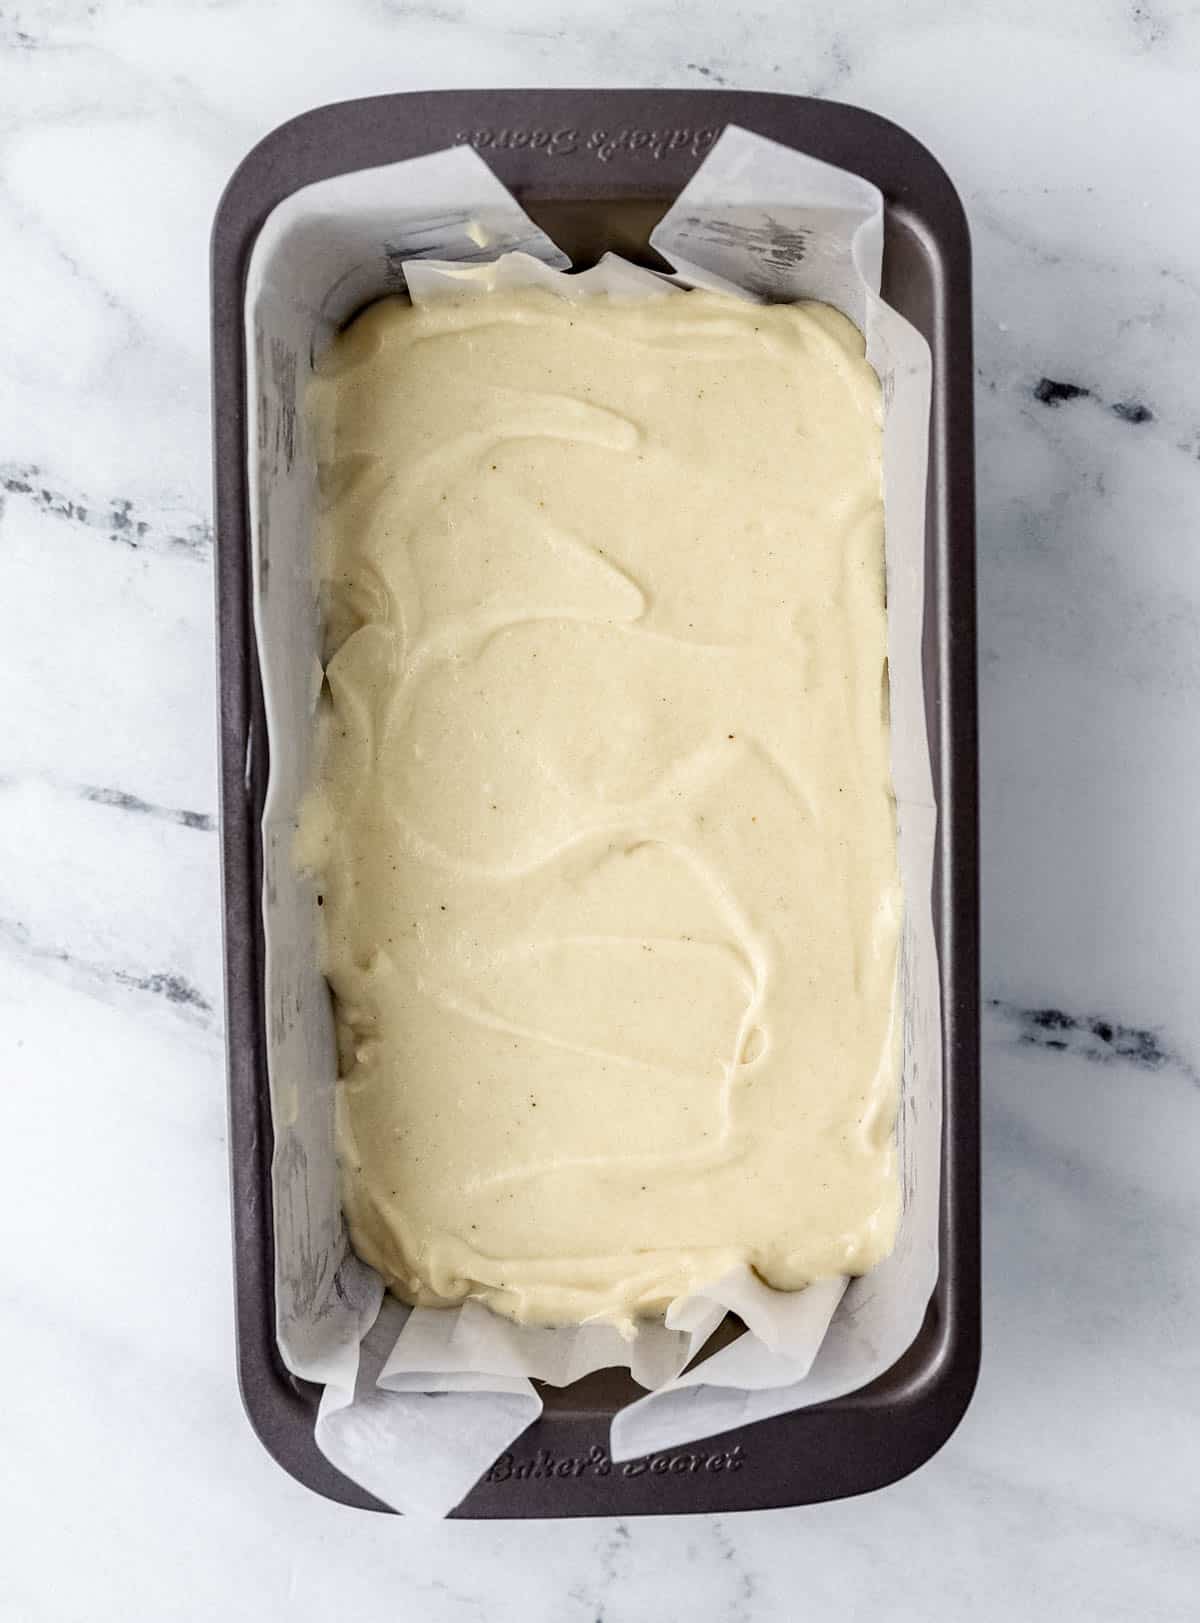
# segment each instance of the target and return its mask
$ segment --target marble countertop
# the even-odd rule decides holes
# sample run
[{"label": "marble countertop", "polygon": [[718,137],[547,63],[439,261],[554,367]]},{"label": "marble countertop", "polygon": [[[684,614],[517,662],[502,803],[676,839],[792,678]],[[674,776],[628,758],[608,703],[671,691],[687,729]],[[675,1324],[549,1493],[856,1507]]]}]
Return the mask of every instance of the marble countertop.
[{"label": "marble countertop", "polygon": [[[1200,1006],[1195,995],[1200,848],[1192,827],[1200,777],[1200,397],[1200,205],[1194,173],[1200,10],[1192,0],[886,4],[852,0],[837,6],[552,0],[292,0],[32,0],[0,7],[0,589],[6,623],[0,768],[0,1043],[4,1056],[0,1371],[4,1380],[0,1612],[12,1620],[413,1618],[438,1623],[637,1623],[650,1618],[1133,1619],[1190,1619],[1200,1594],[1200,1387],[1194,1378],[1200,1334]],[[207,236],[219,190],[244,151],[280,120],[325,101],[411,87],[601,84],[729,85],[829,95],[873,108],[907,126],[942,159],[966,202],[976,253],[984,926],[985,1355],[975,1404],[942,1454],[906,1482],[861,1501],[741,1516],[610,1522],[417,1525],[336,1508],[290,1482],[244,1422],[233,1379],[216,839],[207,333]]]}]

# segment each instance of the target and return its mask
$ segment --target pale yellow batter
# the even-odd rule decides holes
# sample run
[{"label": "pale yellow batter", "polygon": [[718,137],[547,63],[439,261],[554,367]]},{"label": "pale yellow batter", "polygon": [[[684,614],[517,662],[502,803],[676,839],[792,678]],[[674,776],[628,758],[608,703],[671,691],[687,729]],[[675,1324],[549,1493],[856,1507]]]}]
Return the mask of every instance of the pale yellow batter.
[{"label": "pale yellow batter", "polygon": [[900,911],[887,719],[879,387],[853,325],[826,306],[764,307],[698,292],[627,302],[523,290],[413,309],[394,299],[371,307],[331,348],[310,391],[322,496],[322,571],[329,649],[318,784],[306,806],[297,857],[317,875],[341,1050],[338,1126],[345,1209],[355,1247],[405,1300],[438,1306],[473,1296],[524,1322],[633,1321],[744,1262],[779,1289],[870,1267],[890,1251],[897,1223],[895,982]]}]

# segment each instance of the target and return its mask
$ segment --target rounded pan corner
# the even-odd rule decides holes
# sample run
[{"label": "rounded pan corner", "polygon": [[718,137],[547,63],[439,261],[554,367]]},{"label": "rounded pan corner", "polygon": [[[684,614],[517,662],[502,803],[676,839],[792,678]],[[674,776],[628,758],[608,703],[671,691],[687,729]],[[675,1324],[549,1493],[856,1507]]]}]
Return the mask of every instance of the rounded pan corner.
[{"label": "rounded pan corner", "polygon": [[976,1391],[980,1369],[981,1345],[979,1314],[977,1310],[958,1319],[955,1330],[910,1389],[906,1400],[899,1403],[897,1418],[901,1438],[907,1441],[911,1451],[877,1486],[883,1487],[899,1481],[927,1464],[949,1441],[964,1418]]},{"label": "rounded pan corner", "polygon": [[919,1426],[912,1425],[910,1450],[901,1456],[897,1448],[878,1480],[861,1491],[874,1492],[895,1485],[929,1464],[954,1436],[969,1407],[978,1381],[979,1363],[977,1356],[965,1370],[944,1382],[928,1400],[928,1412],[922,1412]]},{"label": "rounded pan corner", "polygon": [[249,149],[234,169],[221,192],[214,214],[210,238],[211,258],[217,263],[226,244],[235,244],[248,214],[252,213],[279,180],[283,180],[294,161],[297,145],[307,145],[306,133],[310,127],[325,122],[336,103],[323,105],[297,114],[271,129]]},{"label": "rounded pan corner", "polygon": [[981,1365],[981,1346],[979,1334],[972,1335],[970,1347],[965,1349],[957,1366],[945,1374],[936,1391],[938,1410],[937,1421],[931,1446],[917,1465],[927,1463],[954,1435],[970,1407],[977,1389]]},{"label": "rounded pan corner", "polygon": [[[944,1347],[942,1355],[925,1364],[902,1394],[886,1394],[892,1371],[867,1388],[816,1410],[802,1410],[748,1427],[745,1435],[750,1446],[759,1427],[776,1426],[774,1450],[780,1452],[787,1439],[779,1434],[780,1420],[795,1441],[797,1452],[814,1447],[814,1427],[829,1425],[829,1443],[836,1443],[839,1459],[817,1491],[794,1492],[782,1472],[779,1484],[755,1502],[730,1509],[783,1508],[861,1497],[887,1489],[922,1469],[946,1446],[963,1420],[976,1388],[979,1373],[980,1347],[977,1319]],[[867,1397],[874,1388],[880,1390],[876,1402]]]},{"label": "rounded pan corner", "polygon": [[243,1410],[252,1432],[268,1456],[293,1480],[316,1495],[349,1508],[391,1514],[390,1508],[336,1469],[317,1448],[313,1432],[313,1412],[287,1380],[271,1356],[260,1353],[253,1357],[247,1343],[241,1340],[237,1362],[237,1382]]},{"label": "rounded pan corner", "polygon": [[830,103],[879,139],[879,149],[898,160],[895,166],[899,177],[889,201],[898,202],[919,216],[935,221],[941,249],[969,276],[971,245],[969,222],[961,197],[948,172],[934,153],[906,128],[883,115],[850,103]]},{"label": "rounded pan corner", "polygon": [[838,1497],[856,1497],[892,1486],[926,1466],[952,1438],[971,1404],[978,1382],[981,1352],[979,1301],[963,1302],[952,1316],[941,1317],[936,1298],[931,1301],[927,1325],[933,1320],[932,1338],[923,1329],[907,1353],[893,1367],[868,1386],[827,1407],[832,1411],[847,1403],[853,1406],[846,1418],[848,1439],[860,1429],[867,1446],[859,1455],[867,1461],[856,1483],[845,1484]]},{"label": "rounded pan corner", "polygon": [[[346,109],[360,105],[356,103],[327,103],[300,113],[271,128],[244,154],[223,187],[213,215],[209,238],[210,291],[215,326],[226,316],[233,323],[240,322],[240,300],[243,277],[255,242],[271,210],[294,190],[308,181],[304,171],[311,166],[298,160],[319,149],[318,132],[327,133],[330,122]],[[365,98],[384,102],[392,97]]]},{"label": "rounded pan corner", "polygon": [[456,92],[394,92],[325,103],[296,114],[267,131],[241,158],[225,185],[216,204],[210,236],[210,262],[215,268],[241,264],[266,218],[276,204],[301,187],[351,167],[367,167],[386,158],[357,153],[357,162],[347,162],[363,144],[364,133],[384,124],[383,116],[371,121],[370,108],[380,114],[402,102],[410,104],[454,96]]}]

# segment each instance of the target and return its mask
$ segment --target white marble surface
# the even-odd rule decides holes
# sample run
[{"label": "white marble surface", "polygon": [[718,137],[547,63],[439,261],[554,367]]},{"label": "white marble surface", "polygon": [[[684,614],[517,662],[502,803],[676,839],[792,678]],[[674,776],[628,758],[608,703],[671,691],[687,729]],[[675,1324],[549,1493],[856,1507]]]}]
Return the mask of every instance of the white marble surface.
[{"label": "white marble surface", "polygon": [[[1200,787],[1200,209],[1195,181],[1200,12],[1193,0],[785,5],[615,0],[418,0],[30,1],[0,5],[0,589],[5,624],[0,752],[0,1120],[3,1142],[0,1370],[10,1395],[0,1411],[0,1614],[7,1620],[413,1618],[439,1623],[640,1623],[645,1618],[1186,1619],[1200,1607],[1199,1221],[1195,1169],[1200,1130],[1196,797]],[[335,1508],[289,1482],[243,1422],[233,1380],[219,968],[207,394],[206,235],[220,187],[239,157],[268,128],[305,107],[343,97],[421,86],[608,83],[726,84],[830,94],[891,115],[934,149],[959,185],[973,226],[977,276],[985,927],[986,1347],[976,1403],[943,1454],[904,1484],[861,1501],[735,1518],[421,1527]],[[1088,392],[1039,401],[1042,378]]]}]

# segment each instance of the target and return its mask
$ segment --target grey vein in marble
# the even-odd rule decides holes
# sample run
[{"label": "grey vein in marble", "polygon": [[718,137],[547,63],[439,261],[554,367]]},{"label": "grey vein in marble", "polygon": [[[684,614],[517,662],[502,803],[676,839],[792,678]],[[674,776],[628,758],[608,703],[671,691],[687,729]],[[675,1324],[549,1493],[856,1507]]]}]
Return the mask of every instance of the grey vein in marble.
[{"label": "grey vein in marble", "polygon": [[724,1615],[733,1623],[753,1623],[758,1585],[756,1578],[745,1563],[736,1541],[730,1534],[722,1518],[714,1517],[711,1523],[711,1536],[720,1554],[720,1558],[730,1571],[735,1587],[730,1606]]},{"label": "grey vein in marble", "polygon": [[[1034,397],[1039,403],[1055,408],[1074,400],[1096,398],[1094,390],[1081,384],[1054,380],[1043,376],[1034,388]],[[1108,404],[1107,409],[1120,420],[1136,426],[1155,420],[1155,413],[1145,404],[1136,400],[1119,400]]]},{"label": "grey vein in marble", "polygon": [[0,950],[15,958],[36,964],[80,990],[103,997],[111,990],[144,994],[162,1000],[175,1011],[208,1028],[215,1026],[214,1006],[200,989],[182,975],[171,971],[137,971],[124,966],[108,964],[77,955],[60,946],[37,941],[27,926],[19,920],[0,918]]},{"label": "grey vein in marble", "polygon": [[592,1623],[608,1623],[610,1615],[604,1597],[616,1587],[622,1575],[622,1569],[628,1556],[631,1540],[630,1528],[625,1521],[618,1520],[597,1543],[595,1554],[595,1582],[581,1583],[572,1587],[569,1593],[569,1598],[584,1608]]},{"label": "grey vein in marble", "polygon": [[206,812],[170,806],[150,801],[131,792],[113,786],[69,781],[50,774],[0,774],[0,791],[16,788],[25,783],[39,782],[58,792],[89,803],[146,817],[200,832],[214,832],[218,824],[215,816]]},{"label": "grey vein in marble", "polygon": [[39,42],[36,36],[19,25],[19,19],[0,13],[0,48],[22,51],[32,51],[38,48]]},{"label": "grey vein in marble", "polygon": [[720,87],[728,86],[728,79],[714,68],[700,63],[689,62],[685,64],[687,70],[694,73]]},{"label": "grey vein in marble", "polygon": [[100,805],[169,822],[190,829],[206,832],[213,832],[217,826],[215,817],[207,813],[161,805],[120,789],[98,785],[79,784],[68,786],[83,800]]},{"label": "grey vein in marble", "polygon": [[1129,10],[1129,15],[1137,40],[1143,51],[1149,51],[1162,44],[1169,39],[1171,31],[1169,23],[1158,8],[1135,0]]},{"label": "grey vein in marble", "polygon": [[102,534],[110,540],[136,550],[143,549],[202,560],[209,558],[212,546],[212,525],[204,518],[188,518],[181,526],[124,496],[97,500],[65,489],[61,483],[47,479],[37,464],[0,463],[0,517],[5,498],[26,501],[39,511]]},{"label": "grey vein in marble", "polygon": [[1058,1007],[1025,1007],[1003,999],[990,998],[986,1005],[991,1014],[1012,1030],[1020,1044],[1080,1057],[1094,1063],[1109,1064],[1122,1061],[1149,1072],[1175,1070],[1200,1086],[1200,1076],[1187,1058],[1170,1045],[1156,1028],[1129,1025],[1099,1015],[1070,1013]]}]

